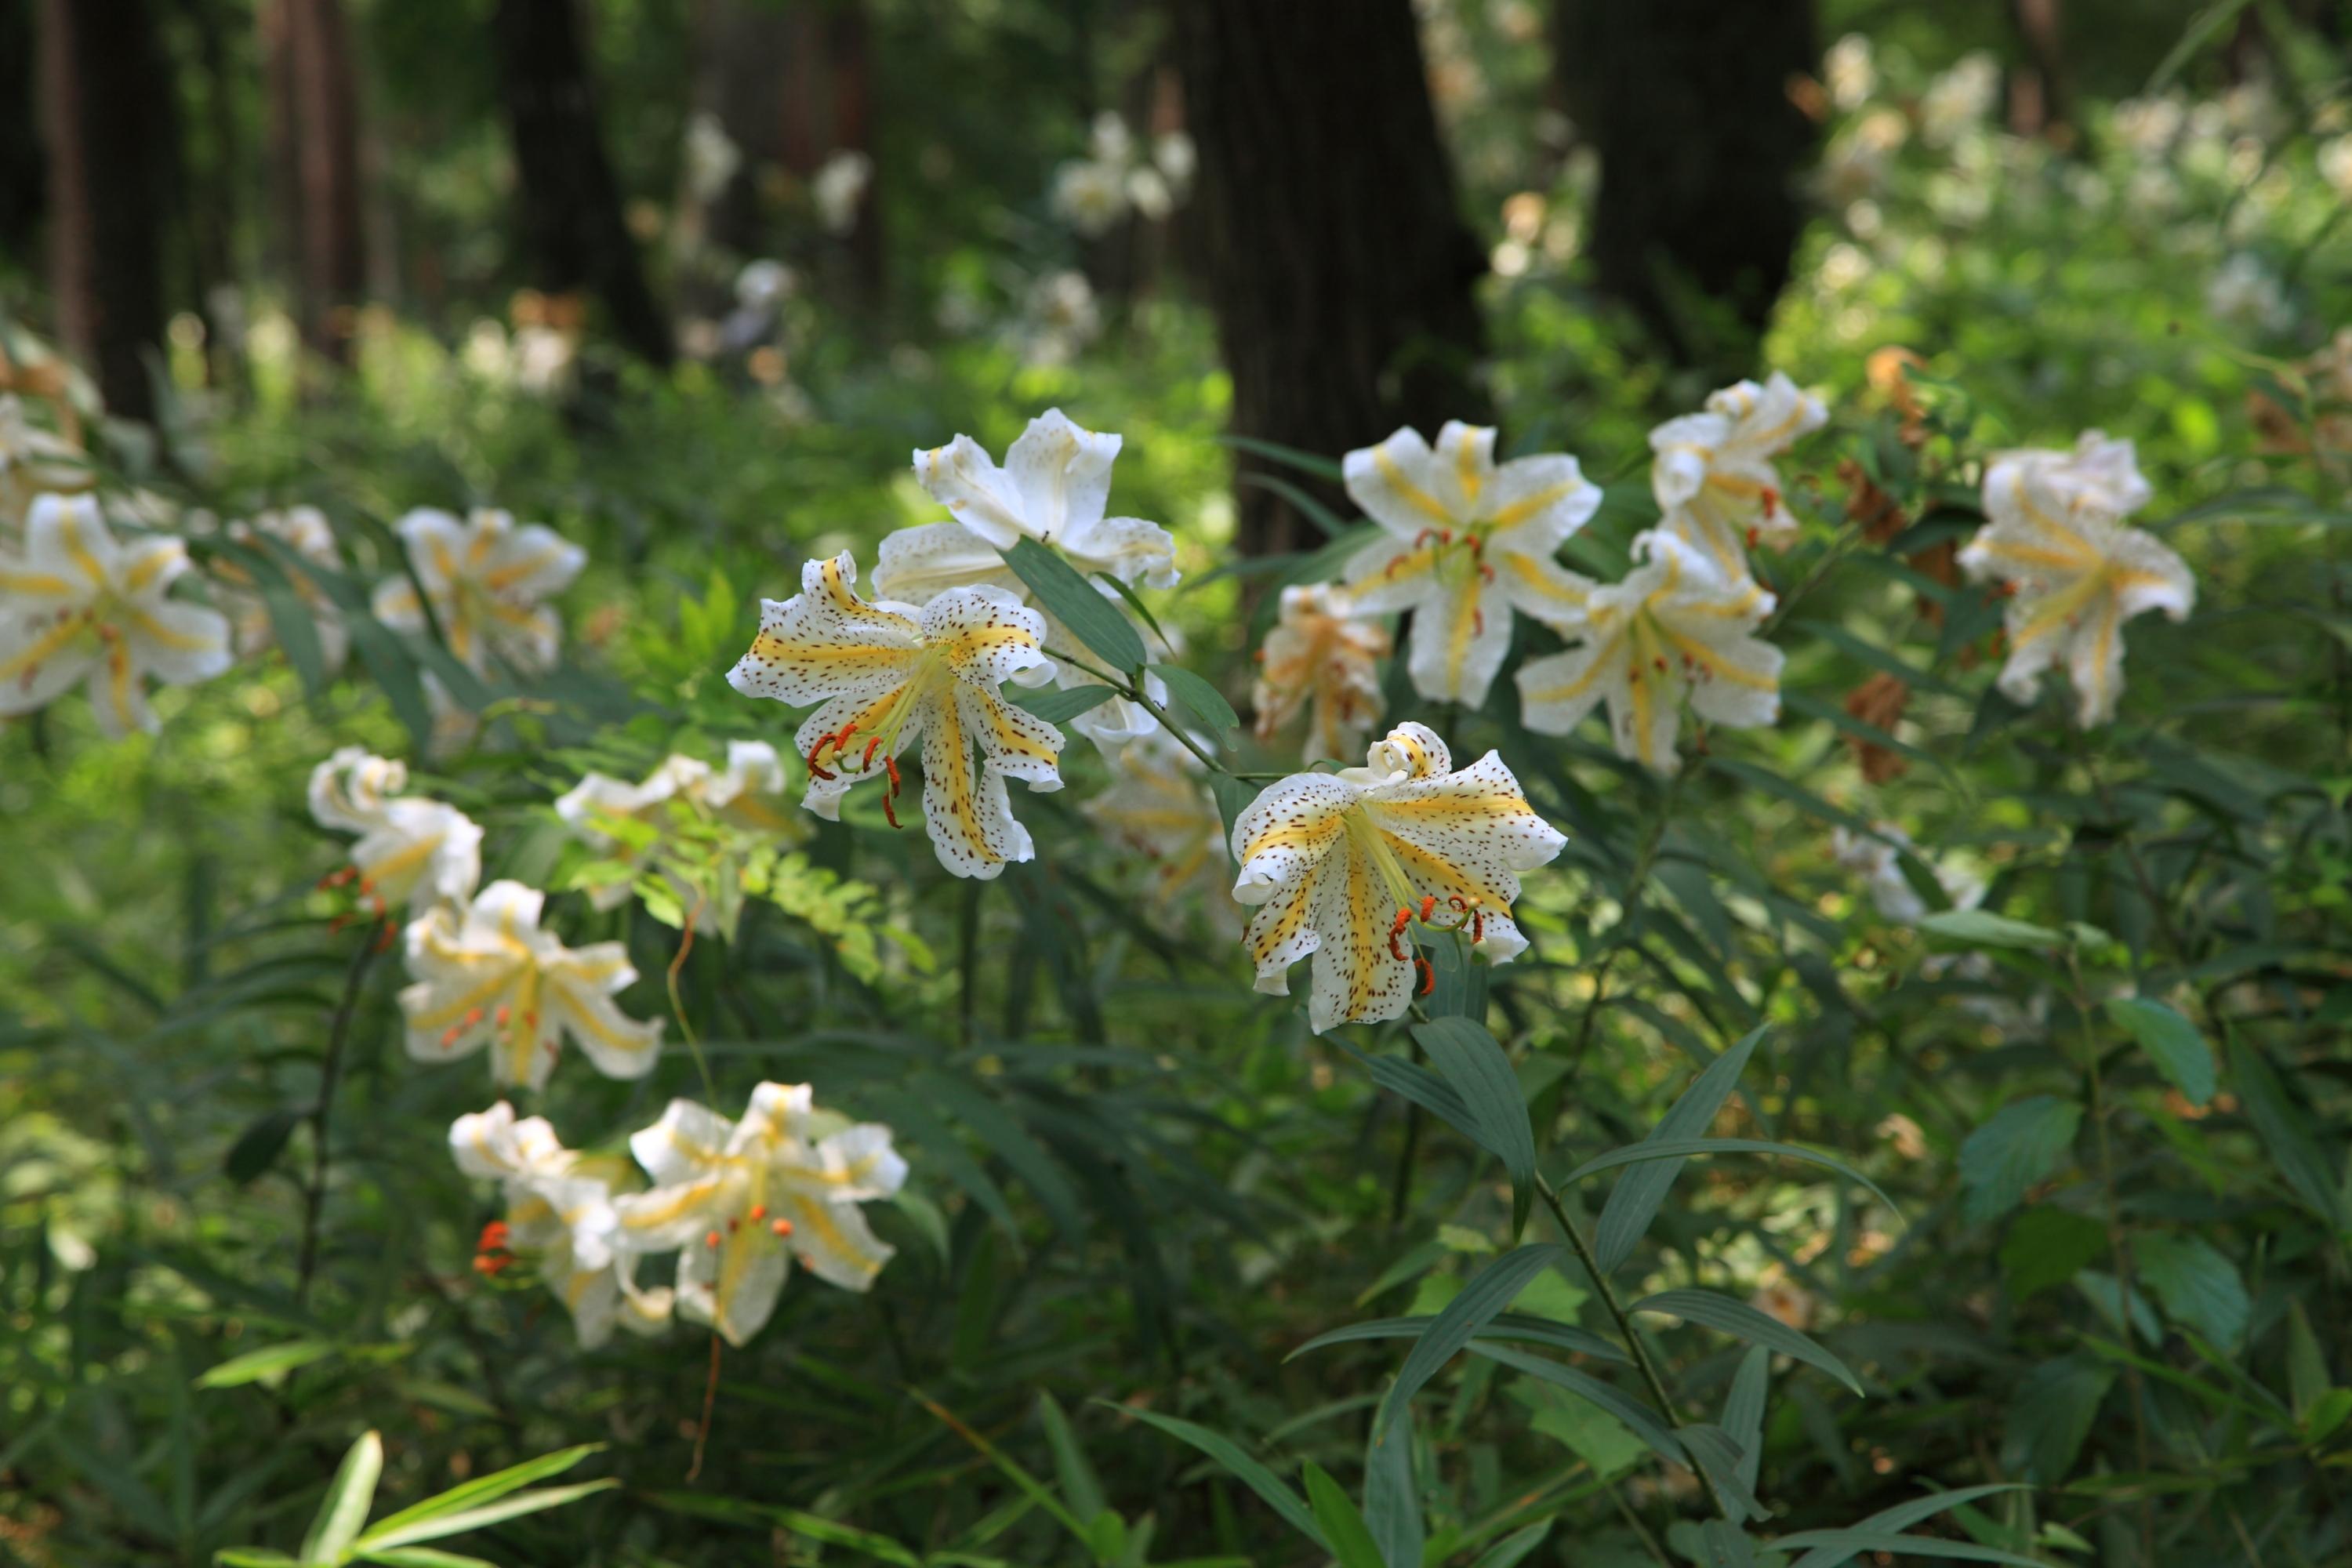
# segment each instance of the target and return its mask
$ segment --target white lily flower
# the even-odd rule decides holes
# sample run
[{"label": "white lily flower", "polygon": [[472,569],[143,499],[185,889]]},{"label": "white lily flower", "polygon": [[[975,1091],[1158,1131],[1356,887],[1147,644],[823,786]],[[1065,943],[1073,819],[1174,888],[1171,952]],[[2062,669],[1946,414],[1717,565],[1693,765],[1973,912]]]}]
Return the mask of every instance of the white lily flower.
[{"label": "white lily flower", "polygon": [[2085,465],[2078,453],[2006,453],[1988,468],[1982,498],[1988,520],[1958,554],[1959,564],[1975,580],[2002,580],[2012,593],[2005,614],[2009,653],[1997,684],[2013,700],[2031,703],[2043,671],[2063,659],[2077,697],[2077,723],[2087,730],[2113,719],[2122,689],[2123,622],[2156,608],[2178,622],[2186,618],[2195,601],[2195,579],[2179,555],[2143,531],[2124,526],[2107,502],[2141,496],[2147,488],[2134,470],[2120,479],[2111,447],[2126,447],[2120,468],[2130,469],[2127,442],[2100,449],[2106,460]]},{"label": "white lily flower", "polygon": [[1567,575],[1553,560],[1559,546],[1593,515],[1601,499],[1571,456],[1552,454],[1494,462],[1495,430],[1454,421],[1443,426],[1434,449],[1411,428],[1401,428],[1379,446],[1350,451],[1343,460],[1347,493],[1389,537],[1361,550],[1349,563],[1344,582],[1357,614],[1414,611],[1407,670],[1417,692],[1428,700],[1481,706],[1509,647],[1513,609],[1543,620],[1559,612]]},{"label": "white lily flower", "polygon": [[1287,969],[1297,960],[1313,954],[1309,1024],[1318,1034],[1344,1022],[1376,1022],[1402,1016],[1413,994],[1417,961],[1402,944],[1413,919],[1466,931],[1474,947],[1499,965],[1528,946],[1511,914],[1521,888],[1517,874],[1550,862],[1566,840],[1530,808],[1513,773],[1494,752],[1458,772],[1440,737],[1422,724],[1404,723],[1370,749],[1365,767],[1295,774],[1268,787],[1235,821],[1230,847],[1240,869],[1232,895],[1255,910],[1243,940],[1256,963],[1256,990],[1287,995]]},{"label": "white lily flower", "polygon": [[[331,527],[322,511],[314,506],[299,505],[285,509],[261,511],[249,521],[230,521],[226,531],[230,540],[268,555],[263,538],[277,541],[303,560],[331,572],[342,569]],[[268,606],[242,564],[216,557],[213,564],[214,576],[226,586],[222,595],[233,616],[237,652],[250,658],[270,646],[275,634]],[[348,654],[349,636],[337,605],[306,572],[281,568],[289,584],[310,615],[325,669],[331,674],[341,669]]]},{"label": "white lily flower", "polygon": [[461,913],[443,904],[406,928],[406,958],[415,981],[399,994],[409,1054],[419,1060],[449,1061],[491,1044],[494,1080],[503,1085],[541,1088],[559,1053],[561,1037],[569,1035],[602,1074],[632,1079],[652,1071],[659,1053],[662,1021],[640,1022],[624,1016],[610,998],[637,978],[622,944],[604,942],[572,950],[539,926],[545,895],[513,880],[500,880],[485,889]]},{"label": "white lily flower", "polygon": [[[787,780],[777,752],[768,742],[730,742],[728,766],[718,772],[700,760],[676,753],[667,758],[642,782],[634,785],[593,771],[553,804],[558,816],[603,858],[631,867],[656,858],[674,825],[674,811],[705,814],[750,831],[799,837],[800,826],[768,805],[784,795]],[[631,875],[587,886],[592,904],[600,910],[616,908],[628,900],[635,879]],[[656,836],[650,844],[617,836],[609,829],[624,822],[642,824]],[[676,883],[683,899],[694,897],[691,889]]]},{"label": "white lily flower", "polygon": [[95,480],[88,458],[75,443],[28,420],[23,400],[11,394],[0,395],[0,539],[7,536],[24,521],[36,498],[43,493],[66,493],[88,489]]},{"label": "white lily flower", "polygon": [[313,817],[321,826],[363,834],[381,824],[388,803],[404,792],[409,775],[404,763],[374,755],[359,746],[344,746],[314,767],[308,785],[308,802]]},{"label": "white lily flower", "polygon": [[[950,446],[914,454],[916,478],[956,521],[898,530],[882,541],[874,580],[878,595],[919,605],[951,587],[990,585],[1026,599],[1026,585],[1005,565],[1001,553],[1026,537],[1054,549],[1089,580],[1099,572],[1128,584],[1166,590],[1179,583],[1172,536],[1160,525],[1132,518],[1106,517],[1112,467],[1124,439],[1118,435],[1086,431],[1055,407],[1036,417],[1007,449],[1002,468],[973,438],[960,434]],[[1071,728],[1107,747],[1150,731],[1158,722],[1142,706],[1118,697],[1074,721]],[[1065,648],[1081,645],[1048,615],[1045,640]],[[1057,673],[1064,688],[1094,682],[1071,667]],[[1096,586],[1125,616],[1125,607],[1109,586]]]},{"label": "white lily flower", "polygon": [[1361,744],[1379,714],[1381,702],[1378,662],[1391,651],[1391,638],[1383,626],[1362,617],[1344,591],[1328,583],[1286,586],[1281,594],[1279,620],[1263,643],[1253,696],[1256,738],[1265,742],[1304,710],[1310,713],[1300,751],[1303,763],[1339,759]]},{"label": "white lily flower", "polygon": [[1197,899],[1222,922],[1234,911],[1225,874],[1223,819],[1198,758],[1163,730],[1107,752],[1113,783],[1079,807],[1092,824],[1149,861],[1151,910],[1170,924],[1181,924]]},{"label": "white lily flower", "polygon": [[1822,402],[1801,391],[1784,373],[1775,372],[1763,384],[1745,380],[1710,395],[1706,411],[1669,420],[1652,430],[1654,495],[1664,516],[1661,528],[1694,546],[1727,582],[1748,574],[1746,551],[1761,540],[1783,546],[1796,532],[1797,521],[1787,506],[1772,458],[1798,439],[1826,424],[1827,413]]},{"label": "white lily flower", "polygon": [[1042,652],[1045,617],[993,586],[959,587],[939,593],[923,607],[857,596],[854,559],[845,552],[831,561],[809,561],[803,569],[803,592],[787,602],[763,601],[761,632],[727,679],[739,692],[796,705],[823,703],[799,728],[794,744],[811,769],[803,806],[827,820],[837,820],[841,800],[856,783],[887,775],[885,815],[897,826],[898,754],[917,738],[922,742],[925,824],[940,862],[955,875],[993,879],[1007,863],[1033,858],[1031,836],[1012,816],[1004,780],[1016,777],[1039,792],[1058,789],[1062,736],[1055,726],[1003,701],[998,689],[1008,678],[1030,685],[1052,678],[1054,667]]},{"label": "white lily flower", "polygon": [[2071,508],[2095,510],[2118,521],[2149,503],[2154,489],[2137,467],[2135,444],[2129,438],[2110,438],[2096,428],[2082,431],[2073,450],[2020,449],[1995,454],[1987,470],[1984,493],[2009,492],[2015,484],[2020,470],[2027,471]]},{"label": "white lily flower", "polygon": [[645,1291],[635,1283],[636,1256],[616,1252],[612,1242],[619,1223],[612,1202],[616,1185],[635,1184],[635,1173],[625,1161],[585,1156],[563,1147],[543,1118],[517,1119],[509,1103],[501,1100],[486,1111],[459,1117],[450,1129],[450,1149],[465,1174],[500,1181],[507,1205],[506,1218],[485,1228],[475,1262],[476,1270],[493,1277],[518,1261],[527,1261],[572,1313],[580,1345],[593,1350],[608,1340],[616,1322],[642,1335],[660,1332],[671,1316],[671,1292],[667,1287]]},{"label": "white lily flower", "polygon": [[443,903],[463,905],[473,898],[480,875],[481,828],[457,808],[426,798],[399,795],[408,781],[404,763],[370,754],[362,747],[344,747],[314,768],[308,790],[312,816],[323,826],[360,834],[351,851],[351,863],[361,879],[360,892],[380,912],[396,903],[418,911]]},{"label": "white lily flower", "polygon": [[184,542],[163,534],[118,544],[92,498],[43,495],[31,505],[22,551],[0,550],[0,718],[35,711],[85,679],[100,730],[110,738],[159,727],[145,697],[145,677],[167,685],[193,684],[218,676],[232,664],[229,621],[215,609],[166,598],[169,588],[189,567]]},{"label": "white lily flower", "polygon": [[690,1100],[673,1100],[657,1123],[632,1136],[631,1149],[656,1184],[649,1192],[615,1200],[618,1247],[635,1253],[678,1250],[677,1315],[712,1326],[729,1343],[740,1347],[770,1319],[795,1258],[820,1278],[848,1290],[866,1291],[895,1250],[873,1235],[857,1206],[899,1192],[908,1170],[886,1126],[846,1121],[814,1109],[810,1086],[759,1085],[740,1122],[731,1121]]},{"label": "white lily flower", "polygon": [[1681,765],[1675,746],[1684,696],[1701,720],[1733,727],[1768,726],[1778,721],[1781,651],[1749,635],[1774,605],[1774,596],[1746,576],[1726,582],[1683,540],[1654,531],[1637,537],[1633,548],[1642,561],[1617,584],[1581,584],[1585,597],[1579,612],[1555,624],[1576,645],[1563,653],[1527,662],[1517,672],[1524,724],[1538,733],[1565,734],[1605,700],[1616,752],[1662,774],[1673,774]]},{"label": "white lily flower", "polygon": [[[567,587],[585,563],[585,552],[541,524],[516,527],[510,512],[478,508],[463,521],[445,510],[419,508],[405,514],[396,526],[453,657],[478,675],[489,675],[494,658],[523,675],[546,675],[557,663],[562,626],[555,612],[542,602]],[[375,591],[373,605],[376,617],[398,631],[425,631],[425,611],[407,576],[386,579]]]},{"label": "white lily flower", "polygon": [[[1841,867],[1860,876],[1878,913],[1890,923],[1914,925],[1928,912],[1926,902],[1903,874],[1899,851],[1916,848],[1908,835],[1897,825],[1883,820],[1873,825],[1876,836],[1851,832],[1843,826],[1832,828],[1832,858]],[[1961,868],[1940,863],[1930,866],[1953,910],[1969,910],[1979,907],[1987,890],[1983,882]]]}]

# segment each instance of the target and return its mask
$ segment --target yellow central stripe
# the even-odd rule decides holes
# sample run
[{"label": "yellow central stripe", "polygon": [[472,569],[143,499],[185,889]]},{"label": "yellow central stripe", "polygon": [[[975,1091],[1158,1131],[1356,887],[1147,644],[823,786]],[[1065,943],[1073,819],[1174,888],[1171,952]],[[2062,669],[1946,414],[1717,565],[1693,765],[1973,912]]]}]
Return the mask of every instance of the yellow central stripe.
[{"label": "yellow central stripe", "polygon": [[1570,700],[1583,695],[1599,680],[1618,657],[1623,637],[1621,632],[1595,647],[1591,661],[1583,673],[1564,685],[1540,691],[1528,693],[1525,700],[1530,702],[1544,702]]},{"label": "yellow central stripe", "polygon": [[940,781],[949,796],[948,805],[957,828],[973,853],[983,861],[995,862],[1003,858],[988,847],[978,820],[969,743],[955,700],[948,700],[937,702],[939,735],[947,777]]},{"label": "yellow central stripe", "polygon": [[1483,580],[1474,573],[1464,583],[1457,595],[1450,627],[1446,658],[1447,692],[1457,700],[1461,696],[1464,671],[1469,648],[1479,626],[1479,599]]},{"label": "yellow central stripe", "polygon": [[1475,509],[1483,482],[1477,461],[1477,442],[1480,430],[1464,426],[1457,447],[1456,466],[1458,481],[1466,504]]},{"label": "yellow central stripe", "polygon": [[1559,484],[1533,493],[1497,510],[1489,521],[1491,527],[1497,531],[1514,526],[1581,489],[1581,478]]},{"label": "yellow central stripe", "polygon": [[16,680],[30,675],[51,657],[73,642],[86,628],[86,616],[73,614],[58,623],[38,639],[18,653],[0,664],[0,681]]},{"label": "yellow central stripe", "polygon": [[1559,581],[1545,574],[1533,557],[1522,553],[1507,552],[1500,556],[1505,567],[1511,572],[1515,579],[1543,597],[1581,606],[1589,597],[1587,591],[1572,584]]},{"label": "yellow central stripe", "polygon": [[1719,653],[1700,641],[1668,626],[1661,626],[1659,629],[1675,647],[1695,663],[1704,667],[1718,679],[1752,689],[1777,690],[1778,684],[1775,679],[1751,671],[1731,663]]},{"label": "yellow central stripe", "polygon": [[58,513],[58,537],[60,545],[96,589],[106,585],[106,574],[82,537],[79,521],[72,510],[67,509]]},{"label": "yellow central stripe", "polygon": [[1433,520],[1438,526],[1451,526],[1457,521],[1433,497],[1408,479],[1383,444],[1371,449],[1374,464],[1381,479],[1401,499]]}]

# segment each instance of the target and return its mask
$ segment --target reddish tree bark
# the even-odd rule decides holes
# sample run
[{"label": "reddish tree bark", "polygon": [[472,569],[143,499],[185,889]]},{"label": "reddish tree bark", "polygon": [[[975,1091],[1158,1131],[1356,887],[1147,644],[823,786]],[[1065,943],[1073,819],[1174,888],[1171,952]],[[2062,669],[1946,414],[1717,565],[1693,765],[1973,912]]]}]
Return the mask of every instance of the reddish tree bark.
[{"label": "reddish tree bark", "polygon": [[339,0],[268,0],[261,16],[275,140],[276,185],[303,342],[315,352],[337,363],[349,362],[353,308],[365,295],[366,261],[360,174],[356,76],[352,66],[348,25]]}]

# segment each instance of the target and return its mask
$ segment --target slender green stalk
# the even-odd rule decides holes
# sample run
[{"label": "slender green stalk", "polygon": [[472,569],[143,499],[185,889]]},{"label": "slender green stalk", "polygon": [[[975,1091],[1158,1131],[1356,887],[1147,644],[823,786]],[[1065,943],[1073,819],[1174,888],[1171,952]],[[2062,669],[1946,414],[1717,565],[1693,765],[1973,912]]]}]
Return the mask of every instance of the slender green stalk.
[{"label": "slender green stalk", "polygon": [[1555,1222],[1586,1271],[1630,1352],[1650,1394],[1670,1424],[1680,1425],[1680,1414],[1665,1387],[1646,1346],[1580,1231],[1570,1219],[1558,1194],[1548,1180],[1538,1173],[1537,1187]]},{"label": "slender green stalk", "polygon": [[352,1021],[368,973],[381,947],[379,928],[372,924],[362,931],[360,944],[347,970],[343,993],[331,1020],[318,1098],[310,1112],[312,1155],[310,1176],[304,1192],[304,1215],[294,1298],[298,1306],[304,1303],[316,1269],[321,1220],[329,1171],[331,1110],[340,1079]]}]

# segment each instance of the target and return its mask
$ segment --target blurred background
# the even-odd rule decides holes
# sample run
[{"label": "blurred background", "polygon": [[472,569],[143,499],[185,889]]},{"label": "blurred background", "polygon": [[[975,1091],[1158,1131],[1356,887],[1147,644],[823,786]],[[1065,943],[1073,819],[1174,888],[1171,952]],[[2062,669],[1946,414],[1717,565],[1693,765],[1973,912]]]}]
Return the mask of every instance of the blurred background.
[{"label": "blurred background", "polygon": [[[1092,373],[1097,404],[1148,389],[1158,419],[1332,454],[1407,423],[1508,413],[1525,444],[1631,429],[1770,359],[1813,381],[1860,385],[1866,349],[1965,350],[1976,373],[2078,395],[2077,424],[2149,393],[2190,439],[2217,422],[2163,337],[2284,352],[2324,337],[2311,291],[2342,269],[2334,216],[2352,191],[2341,88],[2347,7],[2322,0],[1982,0],[1929,6],[1853,0],[1675,0],[1633,7],[1570,0],[0,0],[0,310],[68,349],[113,416],[163,427],[162,462],[201,473],[222,430],[359,385],[395,421],[446,363],[481,386],[552,401],[578,430],[631,385],[748,390],[769,430],[883,424],[927,435],[968,402],[1046,403]],[[1255,550],[1294,543],[1300,520],[1276,489],[1245,483],[1232,527]]]}]

